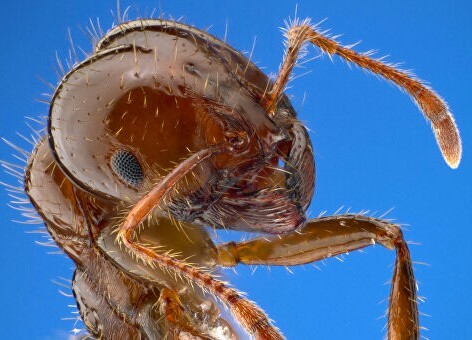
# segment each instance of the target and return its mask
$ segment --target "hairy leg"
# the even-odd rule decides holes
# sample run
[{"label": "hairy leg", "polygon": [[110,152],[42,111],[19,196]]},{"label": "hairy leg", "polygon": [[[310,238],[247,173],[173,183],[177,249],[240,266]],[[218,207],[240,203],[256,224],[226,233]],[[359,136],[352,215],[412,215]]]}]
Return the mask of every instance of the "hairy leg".
[{"label": "hairy leg", "polygon": [[396,259],[390,296],[390,303],[388,313],[388,339],[419,339],[419,328],[416,289],[416,283],[413,272],[409,249],[398,226],[383,220],[356,215],[339,215],[315,219],[308,222],[298,230],[282,235],[273,235],[266,237],[262,237],[239,243],[232,242],[220,245],[218,249],[219,264],[228,267],[237,265],[237,263],[255,265],[278,265],[289,266],[309,263],[347,252],[363,248],[378,243],[389,249],[396,249]]}]

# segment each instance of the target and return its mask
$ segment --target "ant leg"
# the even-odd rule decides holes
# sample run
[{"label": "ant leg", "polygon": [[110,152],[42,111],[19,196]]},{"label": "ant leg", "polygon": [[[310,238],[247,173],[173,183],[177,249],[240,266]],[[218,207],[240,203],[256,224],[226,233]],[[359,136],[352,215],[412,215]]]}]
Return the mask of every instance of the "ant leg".
[{"label": "ant leg", "polygon": [[165,288],[161,290],[158,302],[160,312],[164,316],[167,327],[168,335],[172,335],[171,339],[180,339],[182,334],[185,337],[190,335],[194,338],[203,339],[210,339],[206,336],[201,334],[201,333],[192,323],[190,318],[185,311],[180,301],[178,293],[171,289]]},{"label": "ant leg", "polygon": [[309,263],[378,243],[389,249],[396,249],[396,259],[393,277],[388,314],[388,339],[419,339],[419,328],[416,289],[416,282],[414,276],[408,247],[398,226],[383,220],[356,215],[340,215],[315,219],[308,222],[302,227],[295,231],[282,235],[276,235],[266,236],[239,243],[232,242],[220,245],[218,249],[219,264],[223,266],[234,266],[239,263],[253,265],[278,265],[289,266]]},{"label": "ant leg", "polygon": [[161,254],[135,240],[135,235],[140,225],[153,209],[159,206],[165,197],[183,177],[189,173],[199,164],[213,155],[221,151],[221,148],[215,147],[201,150],[182,162],[167,175],[162,180],[134,205],[119,228],[117,238],[118,242],[122,244],[129,250],[131,254],[151,267],[158,266],[169,271],[196,284],[219,299],[228,306],[232,313],[246,331],[257,339],[284,339],[279,331],[270,321],[266,314],[254,303],[243,297],[242,294],[203,270],[183,261],[176,259],[168,254]]},{"label": "ant leg", "polygon": [[324,32],[317,31],[317,26],[312,24],[308,19],[301,22],[297,20],[284,31],[287,41],[286,53],[277,77],[263,105],[267,108],[271,115],[275,115],[275,108],[288,81],[293,68],[296,64],[301,49],[305,42],[309,42],[320,48],[322,52],[332,55],[337,55],[347,61],[355,64],[394,83],[405,90],[415,101],[421,110],[431,122],[433,131],[444,158],[448,165],[452,168],[457,168],[460,162],[462,150],[459,133],[453,117],[445,101],[441,98],[430,88],[421,81],[417,79],[410,73],[396,69],[393,65],[384,64],[380,59],[372,59],[369,52],[365,53],[358,53],[347,47],[341,45],[324,35]]}]

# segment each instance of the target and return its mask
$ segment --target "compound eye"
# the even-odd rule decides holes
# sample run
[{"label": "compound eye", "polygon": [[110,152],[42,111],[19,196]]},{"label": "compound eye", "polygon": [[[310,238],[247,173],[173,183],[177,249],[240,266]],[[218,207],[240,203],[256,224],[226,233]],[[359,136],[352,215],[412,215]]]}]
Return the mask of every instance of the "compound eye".
[{"label": "compound eye", "polygon": [[138,187],[142,184],[144,177],[143,170],[137,157],[127,150],[117,150],[112,156],[110,162],[111,167],[114,173],[124,182],[130,186],[134,187]]}]

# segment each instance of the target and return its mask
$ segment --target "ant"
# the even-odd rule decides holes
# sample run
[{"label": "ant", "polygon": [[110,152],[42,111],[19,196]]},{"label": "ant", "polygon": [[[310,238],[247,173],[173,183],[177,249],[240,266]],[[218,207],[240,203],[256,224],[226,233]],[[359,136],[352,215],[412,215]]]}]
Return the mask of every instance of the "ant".
[{"label": "ant", "polygon": [[[203,31],[174,21],[145,19],[121,23],[99,39],[92,54],[69,71],[59,83],[51,100],[46,134],[38,142],[28,162],[24,178],[25,190],[53,239],[76,264],[72,287],[79,311],[89,333],[96,338],[179,338],[232,339],[238,337],[237,328],[224,312],[222,305],[228,307],[235,320],[249,336],[259,339],[282,339],[283,335],[259,307],[217,276],[218,268],[245,265],[291,266],[309,263],[376,244],[397,251],[388,314],[388,339],[419,339],[419,330],[416,285],[408,246],[398,225],[382,219],[350,214],[323,217],[307,220],[305,213],[313,197],[315,177],[314,155],[309,135],[283,92],[304,44],[311,43],[330,55],[336,55],[392,82],[407,91],[430,121],[444,159],[451,168],[457,168],[461,158],[461,143],[457,128],[445,102],[432,90],[409,74],[342,45],[327,36],[308,20],[294,20],[285,30],[286,52],[277,76],[273,82],[248,59],[225,43]],[[265,235],[247,241],[215,244],[207,231],[206,226],[261,233]]]}]

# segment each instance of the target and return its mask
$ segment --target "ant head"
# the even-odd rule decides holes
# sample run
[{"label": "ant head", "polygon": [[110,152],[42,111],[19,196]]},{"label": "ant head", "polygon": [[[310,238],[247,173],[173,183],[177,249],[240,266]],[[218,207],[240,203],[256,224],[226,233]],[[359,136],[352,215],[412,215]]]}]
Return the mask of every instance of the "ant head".
[{"label": "ant head", "polygon": [[192,153],[214,145],[225,145],[225,151],[213,157],[206,169],[212,171],[251,167],[263,160],[276,157],[281,145],[289,138],[286,129],[270,117],[260,103],[269,84],[267,76],[240,54],[227,45],[206,33],[184,25],[160,20],[145,20],[122,24],[112,30],[97,43],[93,54],[66,74],[55,92],[50,109],[49,126],[50,143],[56,160],[70,179],[84,190],[101,197],[122,199],[140,194],[143,184],[156,172],[167,172]]}]

